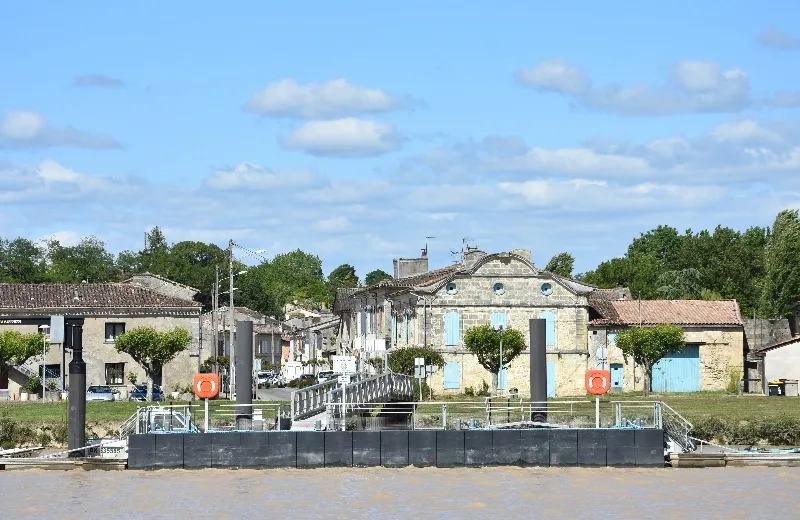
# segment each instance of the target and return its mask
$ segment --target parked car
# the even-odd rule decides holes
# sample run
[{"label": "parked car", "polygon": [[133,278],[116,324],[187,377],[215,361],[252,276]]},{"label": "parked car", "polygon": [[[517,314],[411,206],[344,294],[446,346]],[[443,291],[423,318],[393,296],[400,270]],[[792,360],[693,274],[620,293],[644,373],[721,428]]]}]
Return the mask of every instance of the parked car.
[{"label": "parked car", "polygon": [[287,386],[294,388],[303,388],[314,385],[316,382],[316,377],[312,374],[303,374],[289,382]]},{"label": "parked car", "polygon": [[[147,384],[138,384],[140,385],[135,385],[129,397],[128,401],[147,401]],[[162,390],[158,385],[154,384],[153,387],[153,401],[164,401],[165,397]]]},{"label": "parked car", "polygon": [[274,372],[270,371],[260,371],[257,375],[257,386],[260,387],[268,388],[272,385],[275,376]]},{"label": "parked car", "polygon": [[336,379],[340,374],[333,371],[322,371],[317,374],[317,379],[316,383],[319,384],[328,381],[332,379]]},{"label": "parked car", "polygon": [[87,390],[86,397],[86,401],[114,401],[115,399],[114,393],[111,387],[106,385],[90,385]]}]

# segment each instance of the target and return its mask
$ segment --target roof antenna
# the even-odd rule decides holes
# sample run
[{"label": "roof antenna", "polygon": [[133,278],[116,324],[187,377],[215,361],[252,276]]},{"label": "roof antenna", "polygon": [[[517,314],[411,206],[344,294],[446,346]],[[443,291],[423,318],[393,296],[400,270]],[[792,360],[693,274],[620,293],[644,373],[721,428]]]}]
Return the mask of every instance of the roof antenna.
[{"label": "roof antenna", "polygon": [[425,257],[427,256],[428,250],[428,240],[430,239],[434,239],[437,237],[430,236],[426,236],[425,239],[425,246],[423,250],[422,251],[422,256]]}]

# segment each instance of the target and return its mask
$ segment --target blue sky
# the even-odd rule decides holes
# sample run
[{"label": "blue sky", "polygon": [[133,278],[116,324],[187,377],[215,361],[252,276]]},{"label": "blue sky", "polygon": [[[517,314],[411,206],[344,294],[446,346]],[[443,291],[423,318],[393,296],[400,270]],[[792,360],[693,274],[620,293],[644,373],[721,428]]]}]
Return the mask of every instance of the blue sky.
[{"label": "blue sky", "polygon": [[600,261],[622,254],[633,237],[660,224],[697,230],[722,224],[736,228],[770,224],[779,209],[800,207],[800,6],[795,1],[634,3],[625,1],[560,3],[520,2],[485,3],[439,2],[238,2],[225,5],[208,2],[71,3],[5,2],[0,9],[0,236],[55,237],[69,244],[90,233],[104,240],[111,251],[141,248],[143,232],[158,224],[172,241],[201,240],[225,246],[228,239],[269,256],[296,248],[321,255],[326,273],[343,262],[354,264],[360,276],[375,268],[391,269],[391,257],[416,255],[430,235],[431,268],[448,264],[465,236],[488,252],[527,248],[538,266],[562,250],[576,255],[576,272],[591,269]]}]

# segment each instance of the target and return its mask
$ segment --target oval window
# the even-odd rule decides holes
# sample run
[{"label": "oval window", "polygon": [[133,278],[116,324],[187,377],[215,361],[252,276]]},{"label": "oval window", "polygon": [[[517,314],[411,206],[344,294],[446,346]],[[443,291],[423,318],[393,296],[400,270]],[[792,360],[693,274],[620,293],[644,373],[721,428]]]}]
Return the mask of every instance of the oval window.
[{"label": "oval window", "polygon": [[447,284],[446,289],[447,294],[456,294],[457,292],[457,286],[455,282],[451,282]]},{"label": "oval window", "polygon": [[494,293],[499,295],[504,293],[504,286],[502,283],[498,282],[493,285],[493,291]]},{"label": "oval window", "polygon": [[549,283],[543,283],[541,287],[541,291],[545,296],[549,296],[552,292],[552,285]]}]

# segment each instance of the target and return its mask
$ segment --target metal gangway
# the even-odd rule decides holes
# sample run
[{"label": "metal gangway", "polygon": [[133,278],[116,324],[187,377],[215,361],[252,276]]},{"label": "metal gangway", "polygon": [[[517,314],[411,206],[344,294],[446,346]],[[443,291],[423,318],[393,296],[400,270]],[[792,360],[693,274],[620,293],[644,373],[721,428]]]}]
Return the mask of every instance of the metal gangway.
[{"label": "metal gangway", "polygon": [[291,416],[293,421],[306,419],[323,413],[330,412],[334,418],[340,417],[369,403],[384,403],[400,401],[409,401],[413,399],[413,377],[401,374],[388,372],[372,376],[354,376],[355,380],[345,385],[341,384],[335,379],[294,391],[291,397]]}]

